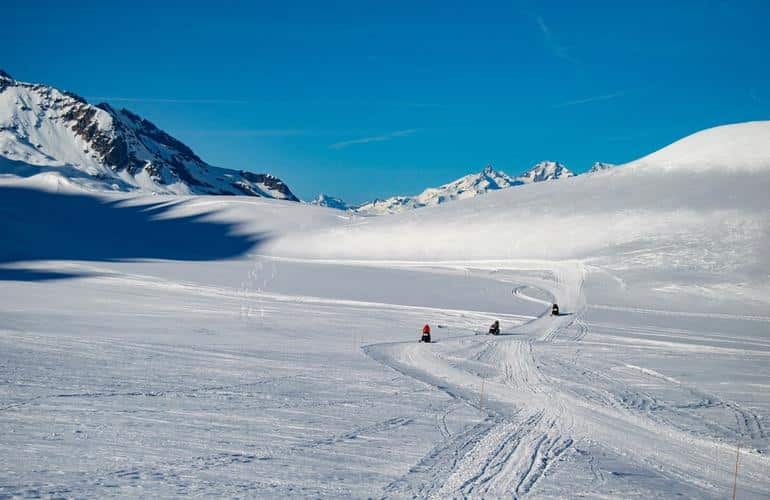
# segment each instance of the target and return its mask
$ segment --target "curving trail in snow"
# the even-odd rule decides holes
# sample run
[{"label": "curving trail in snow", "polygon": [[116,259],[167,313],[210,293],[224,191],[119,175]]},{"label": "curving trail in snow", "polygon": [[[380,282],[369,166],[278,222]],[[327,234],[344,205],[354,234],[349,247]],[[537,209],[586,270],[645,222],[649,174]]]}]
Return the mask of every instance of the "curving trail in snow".
[{"label": "curving trail in snow", "polygon": [[[400,480],[388,485],[385,495],[441,498],[469,496],[487,497],[526,496],[569,454],[580,454],[593,446],[680,485],[685,484],[700,496],[719,497],[732,488],[735,446],[680,428],[661,411],[652,414],[643,402],[644,396],[624,388],[622,398],[596,381],[608,375],[581,369],[577,355],[562,372],[568,378],[572,372],[581,372],[570,380],[548,377],[541,369],[539,352],[559,343],[579,343],[589,331],[583,316],[587,306],[583,286],[587,273],[581,263],[571,262],[550,265],[544,277],[530,278],[512,289],[516,297],[543,305],[544,313],[498,337],[470,336],[444,340],[432,344],[406,343],[375,344],[363,348],[370,357],[408,376],[437,389],[480,411],[480,422],[459,435],[448,435]],[[744,491],[761,497],[768,489],[770,462],[769,456],[749,451],[741,456],[741,474]],[[765,433],[757,417],[730,402],[721,402],[733,410],[749,436]],[[631,367],[680,391],[679,382],[643,368]],[[552,298],[560,304],[562,316],[550,316],[550,301],[542,297]],[[597,474],[596,483],[604,481]]]}]

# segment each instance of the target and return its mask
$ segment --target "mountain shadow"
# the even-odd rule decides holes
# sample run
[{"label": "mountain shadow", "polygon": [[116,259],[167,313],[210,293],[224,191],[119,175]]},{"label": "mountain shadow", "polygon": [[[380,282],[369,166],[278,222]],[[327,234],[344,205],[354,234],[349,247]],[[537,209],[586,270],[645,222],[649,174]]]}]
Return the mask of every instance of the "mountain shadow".
[{"label": "mountain shadow", "polygon": [[244,254],[265,241],[262,235],[237,235],[233,224],[203,220],[208,214],[169,218],[163,216],[175,203],[161,202],[127,207],[119,201],[110,201],[87,195],[54,193],[17,187],[0,187],[0,280],[32,281],[75,277],[69,273],[45,272],[1,266],[16,262],[45,260],[124,261],[151,259],[194,261],[214,260],[237,257]]}]

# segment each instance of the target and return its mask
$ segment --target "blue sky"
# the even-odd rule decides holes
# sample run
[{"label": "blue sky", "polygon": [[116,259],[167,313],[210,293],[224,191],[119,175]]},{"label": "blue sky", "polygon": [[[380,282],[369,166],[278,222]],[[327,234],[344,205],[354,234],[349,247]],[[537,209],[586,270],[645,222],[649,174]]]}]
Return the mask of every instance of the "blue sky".
[{"label": "blue sky", "polygon": [[770,118],[770,1],[537,2],[533,1],[481,2],[366,2],[229,2],[52,2],[6,1],[3,5],[3,29],[0,33],[0,66],[20,80],[42,82],[137,112],[190,145],[204,160],[219,166],[275,173],[305,200],[322,191],[356,202],[397,194],[411,194],[482,168],[488,163],[513,175],[546,158],[560,161],[581,172],[595,161],[627,162],[699,129],[725,123]]}]

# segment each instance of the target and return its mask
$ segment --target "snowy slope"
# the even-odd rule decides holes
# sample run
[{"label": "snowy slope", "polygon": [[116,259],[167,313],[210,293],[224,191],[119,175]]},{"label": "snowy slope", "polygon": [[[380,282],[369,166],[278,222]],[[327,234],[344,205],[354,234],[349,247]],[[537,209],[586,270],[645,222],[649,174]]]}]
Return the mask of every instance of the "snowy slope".
[{"label": "snowy slope", "polygon": [[125,109],[117,110],[106,104],[92,105],[76,95],[43,85],[18,82],[2,71],[0,75],[0,155],[8,160],[0,164],[0,174],[28,177],[48,172],[93,190],[140,190],[158,193],[191,194],[236,194],[268,197],[297,201],[295,197],[284,183],[274,176],[219,168],[205,163],[188,147],[147,121]]},{"label": "snowy slope", "polygon": [[[0,449],[0,496],[151,496],[367,498],[731,498],[738,452],[737,498],[764,499],[770,494],[770,336],[770,200],[770,157],[757,157],[770,135],[770,121],[704,131],[663,150],[666,162],[640,162],[563,182],[536,183],[389,217],[366,218],[318,206],[257,198],[56,194],[46,178],[0,178],[1,240],[0,275]],[[432,324],[435,344],[416,343],[422,324]],[[502,336],[482,335],[494,318],[501,321]],[[565,314],[549,315],[554,300]]]},{"label": "snowy slope", "polygon": [[[303,235],[303,245],[295,246],[315,255],[323,254],[352,257],[399,258],[586,258],[611,248],[647,248],[652,239],[673,244],[670,257],[685,266],[713,268],[764,263],[758,256],[767,255],[767,220],[770,162],[768,121],[714,129],[696,134],[647,157],[622,167],[609,170],[603,176],[576,176],[568,182],[546,182],[493,192],[481,197],[449,204],[439,209],[414,211],[316,235]],[[693,261],[687,260],[688,244],[697,247],[699,258]]]},{"label": "snowy slope", "polygon": [[731,173],[764,173],[770,168],[770,137],[768,121],[759,121],[720,126],[697,132],[645,157],[626,165],[633,168],[652,168],[670,171],[689,171],[693,173],[699,173],[717,170],[727,171]]}]

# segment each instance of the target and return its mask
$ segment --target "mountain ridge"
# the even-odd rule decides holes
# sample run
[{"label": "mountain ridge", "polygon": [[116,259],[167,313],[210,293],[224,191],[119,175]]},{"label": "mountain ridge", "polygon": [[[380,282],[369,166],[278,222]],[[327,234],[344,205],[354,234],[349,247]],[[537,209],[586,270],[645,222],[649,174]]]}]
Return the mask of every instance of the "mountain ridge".
[{"label": "mountain ridge", "polygon": [[556,180],[575,176],[564,164],[553,161],[541,161],[523,173],[515,177],[511,176],[489,164],[480,172],[468,174],[448,183],[435,187],[428,187],[420,193],[412,196],[398,195],[383,199],[377,199],[358,205],[350,205],[338,198],[331,197],[322,193],[312,204],[348,211],[367,216],[399,213],[408,210],[438,205],[451,201],[472,198],[489,192],[534,183]]},{"label": "mountain ridge", "polygon": [[0,173],[27,176],[45,172],[56,172],[84,188],[113,191],[142,191],[163,194],[184,194],[245,195],[299,201],[286,184],[274,175],[216,167],[203,161],[191,148],[147,120],[125,108],[116,109],[106,103],[91,104],[76,94],[47,85],[21,82],[14,79],[6,71],[0,70],[0,155],[9,160],[0,164]]}]

